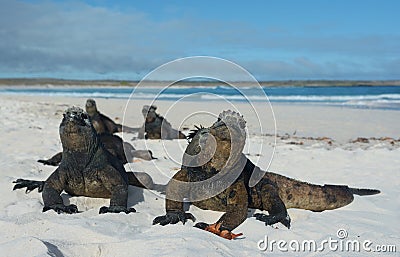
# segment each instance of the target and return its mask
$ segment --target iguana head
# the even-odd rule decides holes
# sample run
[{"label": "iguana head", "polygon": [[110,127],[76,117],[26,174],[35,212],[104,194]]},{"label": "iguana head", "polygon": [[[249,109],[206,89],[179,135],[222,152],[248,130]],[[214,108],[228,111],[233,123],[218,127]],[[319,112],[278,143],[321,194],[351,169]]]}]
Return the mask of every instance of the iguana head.
[{"label": "iguana head", "polygon": [[98,112],[95,100],[93,99],[87,99],[86,104],[86,110],[87,114],[91,117],[97,113]]},{"label": "iguana head", "polygon": [[[193,159],[196,164],[189,164],[193,166],[197,165],[201,166],[205,165],[218,171],[221,171],[225,167],[233,165],[238,161],[242,153],[246,139],[246,122],[240,114],[236,112],[228,110],[219,114],[217,121],[208,128],[199,127],[188,135],[188,139],[190,142],[185,152],[186,154],[197,157]],[[187,164],[184,159],[184,165],[188,165]]]},{"label": "iguana head", "polygon": [[93,147],[97,139],[95,131],[90,121],[87,113],[80,108],[76,107],[71,107],[64,112],[62,121],[60,125],[59,130],[60,137],[64,150],[71,151],[86,152],[92,147]]}]

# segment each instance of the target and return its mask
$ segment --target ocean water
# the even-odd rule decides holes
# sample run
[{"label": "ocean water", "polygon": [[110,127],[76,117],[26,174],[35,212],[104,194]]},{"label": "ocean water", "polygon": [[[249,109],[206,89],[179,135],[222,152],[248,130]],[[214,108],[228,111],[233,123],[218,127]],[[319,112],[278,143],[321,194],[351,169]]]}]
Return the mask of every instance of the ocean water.
[{"label": "ocean water", "polygon": [[266,95],[271,103],[293,103],[302,104],[325,105],[354,108],[361,108],[384,109],[400,110],[400,87],[394,86],[367,86],[337,87],[333,86],[327,87],[264,87],[260,88],[250,87],[242,87],[238,89],[228,86],[185,87],[173,86],[163,90],[152,87],[137,87],[133,93],[133,88],[123,87],[13,87],[0,88],[0,94],[62,96],[92,98],[114,98],[127,99],[130,97],[133,99],[153,99],[175,101],[180,99],[194,101],[252,101],[256,102],[261,101],[267,101]]}]

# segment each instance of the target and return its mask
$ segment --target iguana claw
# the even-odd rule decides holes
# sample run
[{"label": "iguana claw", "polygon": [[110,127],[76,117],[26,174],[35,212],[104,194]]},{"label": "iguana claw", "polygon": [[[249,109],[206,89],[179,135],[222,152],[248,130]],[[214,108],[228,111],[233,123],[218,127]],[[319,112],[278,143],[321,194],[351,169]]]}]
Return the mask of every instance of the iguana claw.
[{"label": "iguana claw", "polygon": [[133,208],[130,208],[128,209],[122,206],[112,206],[108,207],[104,206],[100,208],[99,213],[99,214],[110,213],[115,213],[126,212],[124,213],[128,214],[132,212],[136,212],[137,211]]},{"label": "iguana claw", "polygon": [[78,209],[76,205],[73,204],[66,206],[62,204],[54,204],[56,205],[49,206],[45,206],[42,211],[43,212],[45,212],[49,210],[53,210],[59,214],[61,213],[65,213],[69,214],[78,213]]},{"label": "iguana claw", "polygon": [[13,188],[13,190],[24,188],[26,187],[26,193],[28,193],[32,191],[37,188],[38,188],[38,192],[42,192],[45,182],[43,181],[30,180],[20,179],[16,179],[18,180],[12,182],[16,184]]},{"label": "iguana claw", "polygon": [[180,221],[184,224],[189,219],[193,221],[193,222],[196,220],[194,216],[190,213],[186,213],[182,211],[167,211],[167,214],[165,215],[156,217],[153,221],[153,225],[158,224],[164,226],[168,224],[175,224],[179,222]]},{"label": "iguana claw", "polygon": [[199,228],[204,230],[215,234],[226,239],[231,240],[243,235],[243,233],[235,234],[228,230],[221,227],[221,223],[215,223],[210,225],[206,223],[201,222],[196,224],[195,223],[195,227]]},{"label": "iguana claw", "polygon": [[54,162],[49,160],[44,160],[40,159],[36,161],[45,165],[54,166],[58,166],[59,164],[58,162]]},{"label": "iguana claw", "polygon": [[254,216],[257,220],[262,221],[264,222],[266,226],[275,224],[279,222],[289,229],[290,229],[290,224],[291,220],[288,214],[286,214],[286,216],[282,214],[280,215],[268,215],[260,213],[258,213],[254,214]]}]

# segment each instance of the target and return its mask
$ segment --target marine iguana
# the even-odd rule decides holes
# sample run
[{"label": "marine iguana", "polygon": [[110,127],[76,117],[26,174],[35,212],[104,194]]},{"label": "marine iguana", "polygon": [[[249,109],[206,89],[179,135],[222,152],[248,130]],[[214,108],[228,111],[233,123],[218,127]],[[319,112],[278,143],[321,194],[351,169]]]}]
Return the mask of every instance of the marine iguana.
[{"label": "marine iguana", "polygon": [[151,106],[145,105],[142,109],[142,113],[145,120],[143,126],[139,129],[138,138],[143,139],[186,139],[186,136],[180,131],[172,128],[171,124],[162,116],[156,113],[157,107],[153,105]]},{"label": "marine iguana", "polygon": [[[153,156],[152,150],[137,150],[129,143],[123,141],[120,137],[116,135],[106,134],[102,134],[98,136],[105,149],[107,150],[116,157],[124,164],[131,162],[136,158],[139,158],[145,160],[151,160],[158,159]],[[53,156],[49,159],[41,159],[37,161],[45,165],[58,166],[62,159],[62,151]]]},{"label": "marine iguana", "polygon": [[[112,133],[122,132],[122,130],[126,132],[137,132],[138,129],[120,125],[115,123],[109,118],[98,111],[95,100],[91,99],[87,99],[86,104],[86,110],[89,116],[91,122],[96,131],[99,135],[101,141],[107,150],[121,160],[124,164],[131,161],[135,158],[140,158],[146,160],[152,160],[158,158],[153,157],[152,151],[148,150],[137,150],[129,143],[124,141],[118,136]],[[37,161],[45,165],[58,166],[61,161],[62,157],[62,151],[53,156],[49,159],[41,159]]]},{"label": "marine iguana", "polygon": [[134,133],[138,132],[139,128],[133,128],[119,124],[117,124],[112,120],[108,117],[98,111],[95,100],[93,99],[87,99],[85,107],[86,111],[89,116],[94,127],[98,134],[113,134],[118,132],[122,132],[122,131],[130,133]]},{"label": "marine iguana", "polygon": [[59,128],[59,133],[63,148],[63,157],[59,166],[45,181],[40,181],[17,179],[13,190],[22,188],[26,188],[27,192],[37,188],[42,194],[44,205],[43,212],[51,209],[59,213],[76,213],[78,210],[76,205],[64,205],[63,201],[60,195],[62,191],[74,196],[81,196],[101,198],[110,198],[110,207],[104,206],[100,208],[99,213],[105,213],[109,212],[114,213],[124,212],[126,213],[135,212],[134,208],[127,208],[128,189],[128,185],[149,188],[155,187],[151,178],[148,174],[141,172],[126,172],[120,160],[111,154],[103,147],[97,134],[94,129],[86,112],[79,108],[75,107],[67,108]]},{"label": "marine iguana", "polygon": [[[166,215],[156,217],[152,223],[161,225],[174,224],[180,222],[184,223],[189,219],[196,221],[193,215],[184,211],[182,199],[186,198],[194,205],[202,209],[225,212],[215,224],[210,225],[202,222],[195,224],[196,227],[209,231],[228,239],[234,238],[241,234],[233,234],[231,231],[241,224],[247,217],[248,208],[268,211],[269,215],[259,213],[253,216],[267,225],[271,225],[280,222],[289,229],[291,221],[286,208],[299,208],[318,212],[342,207],[352,202],[355,194],[360,195],[366,195],[379,194],[380,190],[351,188],[344,185],[315,185],[300,181],[270,172],[265,172],[265,174],[242,153],[246,138],[244,118],[236,112],[224,111],[219,116],[218,120],[209,128],[200,127],[190,133],[188,137],[190,142],[186,149],[181,168],[168,183],[166,193]],[[253,174],[261,174],[260,180],[253,186],[249,185]],[[219,191],[212,190],[221,185]]]}]

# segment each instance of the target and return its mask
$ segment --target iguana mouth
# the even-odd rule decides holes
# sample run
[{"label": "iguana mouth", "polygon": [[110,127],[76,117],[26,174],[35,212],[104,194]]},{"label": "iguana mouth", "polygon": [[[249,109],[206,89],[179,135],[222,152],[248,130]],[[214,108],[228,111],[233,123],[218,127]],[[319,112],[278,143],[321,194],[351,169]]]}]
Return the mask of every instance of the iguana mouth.
[{"label": "iguana mouth", "polygon": [[62,125],[63,129],[63,133],[75,134],[78,133],[82,132],[82,129],[86,129],[91,127],[90,126],[87,122],[89,121],[86,113],[82,113],[80,114],[71,114],[65,115],[63,121]]},{"label": "iguana mouth", "polygon": [[61,123],[61,126],[65,126],[67,128],[71,128],[73,131],[72,127],[80,126],[85,127],[90,127],[90,122],[88,114],[81,109],[77,107],[72,107],[68,109],[67,109],[63,115],[63,119]]},{"label": "iguana mouth", "polygon": [[83,131],[84,130],[88,128],[89,127],[85,124],[84,120],[78,119],[74,119],[72,120],[67,120],[63,125],[63,133],[73,134],[82,133]]}]

